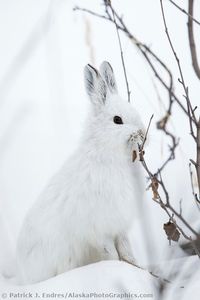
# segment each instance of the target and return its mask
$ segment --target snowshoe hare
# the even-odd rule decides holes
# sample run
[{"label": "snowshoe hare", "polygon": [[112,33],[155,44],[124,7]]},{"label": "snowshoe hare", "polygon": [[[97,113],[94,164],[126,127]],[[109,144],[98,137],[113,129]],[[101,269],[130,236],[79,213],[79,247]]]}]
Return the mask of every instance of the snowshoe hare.
[{"label": "snowshoe hare", "polygon": [[118,94],[114,74],[112,68],[108,62],[102,62],[99,73],[91,64],[86,66],[84,72],[86,90],[91,101],[91,110],[84,136],[79,148],[67,161],[62,168],[53,178],[26,217],[19,236],[17,248],[17,254],[19,279],[22,284],[28,284],[41,281],[71,269],[88,264],[103,260],[115,260],[122,259],[134,262],[126,235],[138,211],[138,206],[142,200],[144,188],[141,163],[137,160],[132,162],[132,152],[138,149],[138,143],[141,144],[144,138],[144,128],[139,116],[130,103],[122,100]]}]

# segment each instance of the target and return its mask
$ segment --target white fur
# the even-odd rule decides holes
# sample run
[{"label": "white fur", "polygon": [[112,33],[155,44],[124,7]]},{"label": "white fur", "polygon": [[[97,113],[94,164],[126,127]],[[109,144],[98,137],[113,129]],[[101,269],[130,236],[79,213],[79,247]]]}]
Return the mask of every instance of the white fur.
[{"label": "white fur", "polygon": [[[88,64],[85,68],[85,84],[92,103],[92,109],[84,135],[79,148],[73,156],[69,158],[60,171],[53,178],[25,219],[18,241],[17,253],[20,283],[34,283],[46,279],[73,268],[101,260],[126,258],[130,250],[125,236],[133,221],[143,196],[143,176],[139,160],[132,162],[132,153],[133,149],[137,150],[137,143],[141,143],[143,126],[138,115],[130,103],[122,100],[117,94],[117,88],[112,69],[108,62],[101,64],[100,73]],[[114,124],[113,119],[114,115],[121,116],[124,124]]]}]

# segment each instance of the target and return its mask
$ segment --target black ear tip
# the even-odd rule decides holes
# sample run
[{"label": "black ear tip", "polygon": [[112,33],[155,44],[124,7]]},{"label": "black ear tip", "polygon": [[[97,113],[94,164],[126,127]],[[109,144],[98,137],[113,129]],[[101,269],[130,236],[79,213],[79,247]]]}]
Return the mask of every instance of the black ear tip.
[{"label": "black ear tip", "polygon": [[103,61],[101,65],[102,67],[106,68],[110,68],[113,73],[113,69],[111,65],[108,61]]},{"label": "black ear tip", "polygon": [[98,72],[92,65],[88,64],[87,65],[88,68],[93,70],[96,74],[98,77]]}]

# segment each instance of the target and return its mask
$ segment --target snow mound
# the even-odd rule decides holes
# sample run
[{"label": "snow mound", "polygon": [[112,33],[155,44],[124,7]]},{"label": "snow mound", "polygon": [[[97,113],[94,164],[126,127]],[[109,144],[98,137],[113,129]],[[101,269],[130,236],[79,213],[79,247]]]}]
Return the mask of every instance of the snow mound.
[{"label": "snow mound", "polygon": [[1,292],[2,298],[11,299],[16,298],[16,297],[25,299],[38,298],[42,299],[49,298],[64,298],[69,299],[74,298],[79,299],[84,298],[99,299],[120,298],[133,299],[137,297],[148,297],[144,295],[149,295],[148,298],[155,298],[155,291],[153,285],[155,279],[147,272],[134,267],[126,263],[118,261],[104,261],[79,268],[78,268],[42,282],[33,285],[21,286],[16,285],[8,281],[1,279]]}]

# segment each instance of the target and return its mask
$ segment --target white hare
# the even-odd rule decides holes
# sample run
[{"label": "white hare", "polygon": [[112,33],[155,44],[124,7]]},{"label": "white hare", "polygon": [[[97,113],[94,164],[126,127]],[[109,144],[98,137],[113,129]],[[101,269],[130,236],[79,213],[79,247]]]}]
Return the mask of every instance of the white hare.
[{"label": "white hare", "polygon": [[38,200],[28,214],[22,227],[17,246],[17,253],[20,282],[25,284],[38,282],[74,268],[102,260],[113,260],[122,259],[134,262],[126,235],[137,213],[138,206],[142,200],[144,190],[142,168],[139,161],[132,162],[132,151],[138,149],[138,143],[142,143],[144,136],[144,127],[137,113],[129,102],[121,100],[118,94],[113,70],[108,62],[103,62],[99,72],[90,65],[86,66],[84,72],[86,90],[92,103],[92,107],[85,133],[79,148],[67,161],[62,168],[53,178]]}]

